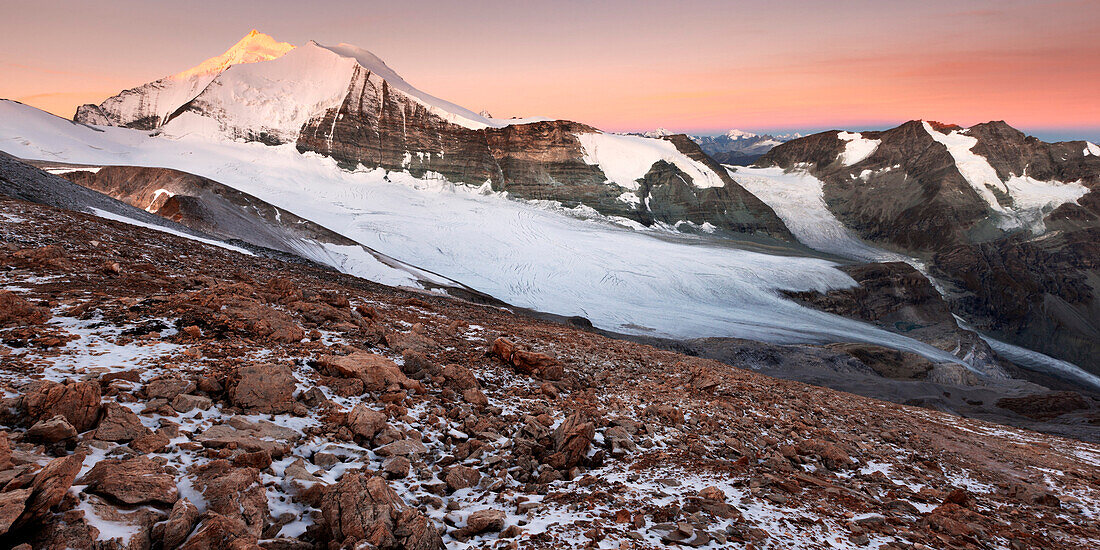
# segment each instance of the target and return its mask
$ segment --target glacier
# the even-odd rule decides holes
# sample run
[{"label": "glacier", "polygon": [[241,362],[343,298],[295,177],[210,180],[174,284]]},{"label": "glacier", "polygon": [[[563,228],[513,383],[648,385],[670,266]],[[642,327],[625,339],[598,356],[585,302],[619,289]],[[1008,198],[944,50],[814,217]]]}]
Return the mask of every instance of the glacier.
[{"label": "glacier", "polygon": [[579,218],[553,205],[523,202],[443,180],[375,169],[343,170],[331,158],[296,151],[293,144],[270,146],[255,142],[209,140],[192,136],[172,137],[116,127],[93,127],[71,122],[12,101],[0,101],[0,150],[22,158],[79,164],[160,166],[185,171],[219,181],[342,234],[387,255],[443,275],[517,306],[568,316],[583,315],[597,327],[618,332],[676,338],[733,337],[779,343],[864,342],[916,353],[936,361],[962,363],[948,352],[870,325],[806,308],[786,299],[780,291],[822,291],[851,287],[855,282],[828,260],[741,250],[728,241],[657,231],[637,231],[598,217]]}]

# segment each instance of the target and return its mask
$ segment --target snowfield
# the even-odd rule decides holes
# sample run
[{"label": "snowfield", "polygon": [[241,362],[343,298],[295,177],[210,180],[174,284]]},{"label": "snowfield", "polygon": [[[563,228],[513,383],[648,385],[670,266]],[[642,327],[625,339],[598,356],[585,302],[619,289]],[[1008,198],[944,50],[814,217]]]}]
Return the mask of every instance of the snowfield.
[{"label": "snowfield", "polygon": [[863,241],[844,225],[828,208],[823,199],[823,182],[806,171],[800,170],[785,171],[777,167],[764,168],[738,167],[729,171],[734,180],[773,209],[799,241],[816,250],[859,261],[872,262],[905,261],[923,270],[923,264],[909,257],[878,248]]},{"label": "snowfield", "polygon": [[233,65],[214,77],[195,98],[193,105],[198,109],[185,112],[164,124],[164,132],[177,137],[196,135],[211,138],[245,135],[255,132],[265,132],[287,142],[295,141],[303,123],[341,105],[357,70],[365,70],[376,87],[381,88],[384,80],[391,89],[399,91],[448,122],[472,129],[479,129],[548,120],[541,118],[515,119],[491,119],[416,89],[371,52],[346,44],[327,46],[312,41],[279,57],[263,62]]},{"label": "snowfield", "polygon": [[842,164],[846,166],[850,166],[858,163],[864,160],[873,154],[881,143],[881,140],[872,140],[864,138],[860,133],[855,133],[843,131],[837,133],[838,138],[846,142],[844,151],[840,154],[839,159]]},{"label": "snowfield", "polygon": [[[799,306],[781,296],[779,290],[825,290],[850,287],[855,282],[826,260],[765,254],[741,249],[705,238],[626,229],[601,219],[578,219],[559,207],[520,202],[440,180],[417,179],[408,174],[362,169],[353,172],[340,169],[333,160],[313,154],[299,155],[293,144],[271,147],[260,144],[187,138],[152,137],[136,129],[89,128],[11,101],[0,101],[0,150],[23,158],[96,165],[114,164],[170,167],[211,178],[320,224],[387,255],[453,279],[515,305],[563,315],[582,315],[599,327],[615,331],[682,338],[713,336],[735,337],[781,343],[855,341],[911,351],[939,361],[960,361],[943,350],[871,326]],[[356,266],[339,266],[368,279],[372,274],[352,271]]]},{"label": "snowfield", "polygon": [[584,162],[590,165],[598,165],[610,182],[626,189],[635,190],[639,188],[638,180],[646,175],[655,163],[663,161],[673,164],[692,179],[691,184],[699,188],[724,187],[724,182],[711,169],[680,152],[673,143],[667,140],[625,135],[602,133],[582,133],[577,135],[582,147]]},{"label": "snowfield", "polygon": [[[964,131],[954,130],[947,134],[937,131],[927,122],[923,122],[924,128],[934,140],[944,145],[952,156],[959,171],[974,190],[1000,218],[998,226],[1006,230],[1027,228],[1037,235],[1045,231],[1044,216],[1066,202],[1075,202],[1090,190],[1079,182],[1040,181],[1025,175],[1013,176],[1007,181],[1002,181],[995,170],[986,159],[970,150],[977,144],[977,138],[966,135]],[[1013,204],[1004,207],[998,200],[995,191],[1009,196]]]}]

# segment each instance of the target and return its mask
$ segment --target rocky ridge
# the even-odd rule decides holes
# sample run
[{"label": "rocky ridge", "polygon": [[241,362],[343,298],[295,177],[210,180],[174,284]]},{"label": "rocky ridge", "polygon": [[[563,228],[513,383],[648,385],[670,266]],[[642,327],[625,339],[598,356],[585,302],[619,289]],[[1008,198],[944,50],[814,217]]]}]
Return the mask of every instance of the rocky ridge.
[{"label": "rocky ridge", "polygon": [[[1100,253],[1095,244],[1100,233],[1100,160],[1085,141],[1045,143],[997,121],[966,128],[914,120],[883,132],[824,132],[776,146],[756,164],[811,173],[823,182],[823,198],[830,211],[861,238],[926,261],[953,311],[984,332],[1005,341],[1069,361],[1094,373],[1100,372],[1100,324],[1097,282]],[[845,155],[854,142],[864,146],[863,156],[849,158]]]}]

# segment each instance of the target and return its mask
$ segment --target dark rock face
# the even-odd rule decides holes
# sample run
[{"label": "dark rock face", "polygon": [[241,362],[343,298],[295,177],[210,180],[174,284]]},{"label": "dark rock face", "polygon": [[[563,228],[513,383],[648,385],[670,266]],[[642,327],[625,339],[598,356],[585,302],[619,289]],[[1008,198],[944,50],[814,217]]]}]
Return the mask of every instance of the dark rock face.
[{"label": "dark rock face", "polygon": [[607,182],[599,166],[586,164],[578,133],[598,132],[590,126],[563,120],[538,122],[474,130],[450,123],[359,67],[354,74],[343,103],[304,124],[297,141],[297,150],[317,152],[335,159],[349,169],[360,165],[398,171],[405,170],[420,178],[438,174],[450,181],[474,185],[489,183],[494,191],[505,191],[519,198],[557,201],[569,208],[584,204],[606,215],[624,217],[648,225],[658,222],[674,223],[685,220],[698,224],[706,222],[732,232],[757,232],[792,241],[789,231],[772,210],[736,183],[726,172],[685,135],[670,136],[679,151],[710,168],[724,181],[725,187],[701,189],[691,184],[691,178],[670,164],[662,162],[654,164],[636,193],[643,205],[649,199],[649,209],[641,209],[618,198],[628,190]]},{"label": "dark rock face", "polygon": [[[834,214],[863,238],[912,255],[931,259],[931,272],[946,288],[949,307],[980,329],[1006,341],[1067,360],[1095,373],[1100,372],[1100,245],[1100,157],[1084,154],[1085,142],[1046,143],[1026,135],[999,121],[976,125],[965,132],[978,141],[971,151],[984,157],[1002,180],[1025,175],[1044,181],[1079,182],[1093,191],[1046,214],[1044,223],[1048,232],[1037,238],[1025,229],[1009,233],[995,226],[995,216],[962,175],[946,147],[933,139],[918,120],[887,131],[862,133],[864,138],[882,140],[875,152],[859,163],[845,167],[838,159],[846,144],[834,130],[779,145],[758,161],[758,166],[804,167],[823,181],[825,201]],[[1000,206],[1013,206],[1011,197],[1002,193],[996,195]]]},{"label": "dark rock face", "polygon": [[[991,374],[1000,374],[1000,361],[986,343],[973,332],[959,327],[946,303],[927,278],[910,265],[900,262],[861,264],[841,267],[860,285],[856,288],[831,291],[825,294],[813,292],[788,293],[789,296],[823,311],[872,323],[890,331],[906,335],[944,350],[971,357],[978,367],[989,370]],[[893,378],[925,378],[932,367],[931,363],[910,355],[861,345],[846,345],[843,349],[885,376]]]},{"label": "dark rock face", "polygon": [[[811,172],[824,182],[824,198],[831,211],[846,225],[868,240],[886,244],[919,254],[936,249],[946,243],[966,242],[969,231],[987,217],[987,207],[954,166],[954,160],[946,148],[931,138],[918,120],[884,132],[863,132],[863,138],[882,140],[874,154],[850,167],[838,161],[846,143],[832,131],[801,138],[776,147],[757,162],[757,166],[778,166],[789,170],[797,165],[808,166]],[[870,181],[858,177],[865,170],[874,171]]]}]

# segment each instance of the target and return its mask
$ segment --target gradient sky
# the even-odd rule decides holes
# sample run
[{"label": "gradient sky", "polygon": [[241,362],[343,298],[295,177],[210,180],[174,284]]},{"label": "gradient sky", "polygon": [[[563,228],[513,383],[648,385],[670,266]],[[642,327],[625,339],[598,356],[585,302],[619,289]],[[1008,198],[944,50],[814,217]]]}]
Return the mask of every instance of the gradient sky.
[{"label": "gradient sky", "polygon": [[837,128],[874,129],[919,117],[968,125],[998,118],[1044,139],[1100,139],[1100,0],[1032,1],[849,0],[733,1],[509,1],[308,2],[271,0],[260,3],[228,1],[4,1],[0,5],[0,97],[16,99],[69,118],[78,104],[99,101],[123,89],[183,70],[222,52],[253,28],[299,46],[310,39],[329,44],[348,42],[372,51],[416,87],[477,111],[486,108],[496,117],[543,115],[582,121],[613,132],[663,127],[702,134],[736,128],[773,131]]}]

